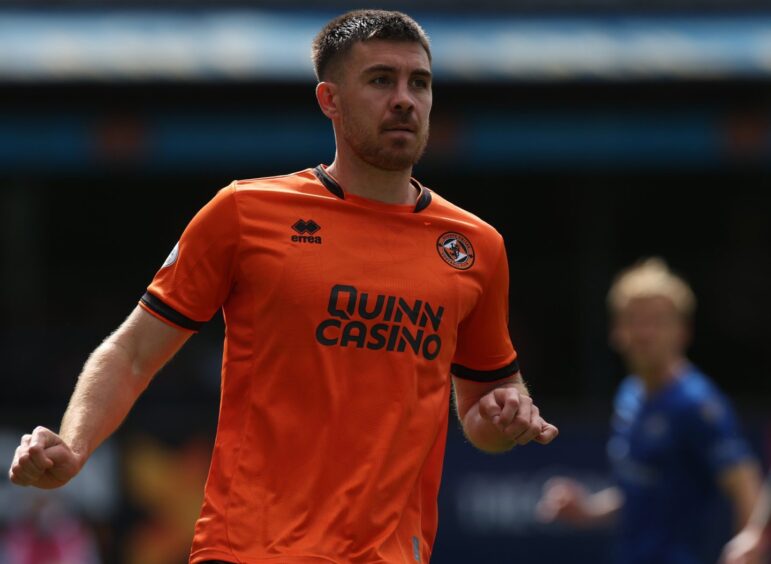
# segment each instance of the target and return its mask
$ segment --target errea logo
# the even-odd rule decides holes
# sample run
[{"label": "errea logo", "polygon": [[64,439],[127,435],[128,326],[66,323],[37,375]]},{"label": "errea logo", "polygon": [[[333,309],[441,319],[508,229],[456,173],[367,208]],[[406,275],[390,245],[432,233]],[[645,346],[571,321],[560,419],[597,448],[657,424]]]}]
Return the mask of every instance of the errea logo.
[{"label": "errea logo", "polygon": [[322,228],[314,220],[310,219],[310,220],[299,219],[292,225],[292,229],[298,234],[291,236],[291,242],[322,244],[322,238],[314,234]]}]

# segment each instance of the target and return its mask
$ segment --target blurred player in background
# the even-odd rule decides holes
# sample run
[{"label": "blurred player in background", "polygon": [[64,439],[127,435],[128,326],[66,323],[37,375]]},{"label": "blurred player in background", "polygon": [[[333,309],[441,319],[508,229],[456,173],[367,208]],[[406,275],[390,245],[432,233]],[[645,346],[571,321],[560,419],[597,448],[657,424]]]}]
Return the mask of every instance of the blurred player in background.
[{"label": "blurred player in background", "polygon": [[753,512],[747,523],[742,529],[725,547],[721,564],[763,564],[771,561],[771,471],[766,478],[763,490],[755,505]]},{"label": "blurred player in background", "polygon": [[581,528],[613,523],[618,526],[617,562],[627,564],[688,564],[716,562],[731,530],[722,537],[715,533],[715,523],[721,522],[720,501],[729,500],[736,529],[746,525],[761,484],[759,462],[741,432],[737,417],[725,395],[685,356],[690,340],[690,322],[696,303],[692,290],[682,278],[673,273],[662,259],[656,257],[641,261],[618,274],[606,298],[611,316],[610,342],[623,359],[630,373],[622,382],[616,394],[608,453],[618,485],[593,493],[569,478],[553,478],[546,485],[536,511],[543,521],[561,521]]},{"label": "blurred player in background", "polygon": [[195,531],[189,562],[372,563],[429,562],[438,524],[437,503],[452,390],[461,425],[470,442],[486,452],[503,452],[528,442],[550,443],[559,431],[544,420],[528,394],[508,332],[508,264],[503,239],[493,227],[442,198],[412,178],[412,170],[427,144],[432,99],[431,60],[428,38],[417,23],[400,12],[371,10],[350,12],[330,22],[314,39],[313,58],[319,82],[315,91],[321,111],[331,120],[337,146],[334,162],[286,175],[237,181],[221,190],[191,221],[129,318],[92,353],[80,376],[58,433],[39,427],[21,439],[9,472],[13,483],[44,488],[60,487],[77,473],[97,446],[114,432],[153,377],[199,327],[222,307],[226,327],[219,422],[202,510]]}]

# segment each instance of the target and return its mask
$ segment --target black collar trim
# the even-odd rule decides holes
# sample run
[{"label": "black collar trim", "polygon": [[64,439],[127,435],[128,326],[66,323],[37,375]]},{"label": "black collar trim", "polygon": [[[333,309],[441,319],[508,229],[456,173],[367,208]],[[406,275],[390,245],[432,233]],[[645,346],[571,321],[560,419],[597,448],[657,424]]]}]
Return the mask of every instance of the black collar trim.
[{"label": "black collar trim", "polygon": [[419,196],[415,206],[414,211],[416,213],[421,211],[429,206],[432,200],[431,191],[427,188],[417,183],[416,181],[412,181],[413,183],[419,191]]},{"label": "black collar trim", "polygon": [[[322,165],[318,165],[313,170],[314,174],[325,187],[334,195],[341,199],[345,199],[345,194],[342,188],[324,169]],[[412,178],[410,183],[419,191],[419,196],[416,202],[414,210],[415,213],[422,211],[429,206],[432,200],[431,191],[427,188],[422,186]]]},{"label": "black collar trim", "polygon": [[340,186],[332,177],[327,174],[322,165],[318,165],[313,170],[314,173],[326,188],[333,194],[341,199],[345,199],[345,195],[344,192]]}]

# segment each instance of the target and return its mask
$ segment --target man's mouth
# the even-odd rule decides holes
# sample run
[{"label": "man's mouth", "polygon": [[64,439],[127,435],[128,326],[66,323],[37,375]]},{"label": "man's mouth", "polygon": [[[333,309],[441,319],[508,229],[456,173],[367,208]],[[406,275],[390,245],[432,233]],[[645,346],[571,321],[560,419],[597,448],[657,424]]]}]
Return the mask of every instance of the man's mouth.
[{"label": "man's mouth", "polygon": [[415,133],[415,129],[409,126],[403,125],[400,125],[396,126],[390,126],[383,129],[386,131],[404,132]]}]

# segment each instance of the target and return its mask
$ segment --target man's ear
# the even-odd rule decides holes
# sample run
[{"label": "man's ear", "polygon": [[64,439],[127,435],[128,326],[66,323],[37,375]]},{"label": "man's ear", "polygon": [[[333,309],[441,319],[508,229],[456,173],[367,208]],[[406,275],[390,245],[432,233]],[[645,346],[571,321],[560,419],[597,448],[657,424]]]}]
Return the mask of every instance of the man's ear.
[{"label": "man's ear", "polygon": [[338,100],[337,96],[338,88],[336,84],[329,82],[318,82],[316,89],[316,95],[317,101],[321,110],[328,118],[333,119],[338,116]]}]

